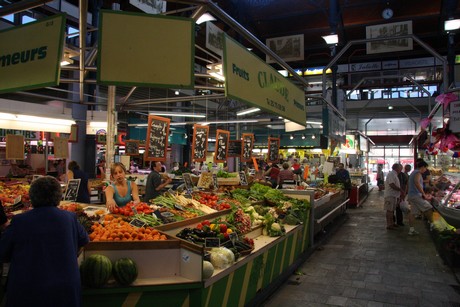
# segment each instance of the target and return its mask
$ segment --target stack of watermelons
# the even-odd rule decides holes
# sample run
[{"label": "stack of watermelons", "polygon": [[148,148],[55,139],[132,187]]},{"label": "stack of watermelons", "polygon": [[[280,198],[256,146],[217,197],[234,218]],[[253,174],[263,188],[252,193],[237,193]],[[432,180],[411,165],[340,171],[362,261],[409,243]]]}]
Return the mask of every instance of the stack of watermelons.
[{"label": "stack of watermelons", "polygon": [[108,282],[110,277],[112,274],[117,283],[123,286],[127,286],[133,283],[136,279],[138,275],[137,265],[131,258],[123,258],[116,260],[113,264],[108,257],[98,254],[93,254],[87,258],[81,263],[80,270],[82,284],[88,287],[97,288],[104,286]]}]

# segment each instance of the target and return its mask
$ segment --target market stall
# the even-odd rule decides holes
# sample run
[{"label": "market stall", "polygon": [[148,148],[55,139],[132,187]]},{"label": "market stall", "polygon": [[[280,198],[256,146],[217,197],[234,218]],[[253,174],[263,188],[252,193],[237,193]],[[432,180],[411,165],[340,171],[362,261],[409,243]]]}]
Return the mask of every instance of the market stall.
[{"label": "market stall", "polygon": [[[79,259],[82,264],[82,280],[85,286],[83,293],[83,306],[118,306],[127,305],[196,306],[236,305],[250,304],[267,296],[275,285],[288,277],[306,257],[311,246],[310,236],[312,223],[309,202],[284,196],[282,192],[259,184],[244,189],[233,186],[220,186],[220,193],[210,190],[194,190],[190,197],[185,194],[162,195],[149,205],[144,203],[136,205],[132,204],[116,214],[108,214],[103,206],[88,205],[69,202],[62,204],[62,209],[78,212],[79,217],[86,216],[94,222],[89,227],[91,241],[84,250]],[[128,258],[137,264],[138,277],[129,285],[122,285],[114,275],[103,282],[99,274],[93,278],[101,283],[88,285],[84,262],[91,258],[105,256],[111,264],[120,259]],[[230,250],[235,260],[220,262],[213,259],[216,248]],[[213,266],[211,274],[204,260],[209,260]],[[154,221],[146,217],[160,213]],[[203,238],[205,229],[207,234],[214,237]],[[124,239],[133,238],[134,232],[139,240]],[[230,209],[225,204],[231,204]]]}]

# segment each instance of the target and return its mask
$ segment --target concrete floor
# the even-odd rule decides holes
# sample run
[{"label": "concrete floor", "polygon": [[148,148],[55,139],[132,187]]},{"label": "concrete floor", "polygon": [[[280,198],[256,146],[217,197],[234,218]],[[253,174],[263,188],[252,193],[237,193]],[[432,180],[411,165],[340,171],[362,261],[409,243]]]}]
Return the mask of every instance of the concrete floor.
[{"label": "concrete floor", "polygon": [[340,228],[303,263],[295,274],[286,282],[263,304],[268,307],[309,306],[370,306],[374,307],[387,306],[460,306],[460,285],[455,271],[444,264],[437,252],[426,223],[421,220],[416,220],[416,229],[421,233],[417,236],[408,236],[409,226],[400,227],[395,230],[386,230],[385,215],[383,208],[383,193],[374,188],[361,208],[347,209],[348,218]]}]

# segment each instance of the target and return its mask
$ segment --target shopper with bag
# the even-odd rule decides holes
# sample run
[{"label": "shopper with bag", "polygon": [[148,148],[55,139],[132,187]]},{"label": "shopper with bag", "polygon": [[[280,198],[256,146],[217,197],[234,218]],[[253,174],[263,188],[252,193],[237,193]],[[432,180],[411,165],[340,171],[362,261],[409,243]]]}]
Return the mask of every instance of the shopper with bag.
[{"label": "shopper with bag", "polygon": [[[409,172],[411,171],[411,165],[405,165],[404,170],[405,171],[398,174],[398,178],[400,182],[400,188],[404,190],[405,194],[406,195],[407,195],[408,189]],[[401,199],[399,204],[397,206],[395,212],[395,221],[398,226],[404,226],[403,219],[403,212],[404,212],[401,207],[401,202],[404,205],[408,203],[405,203],[405,199]],[[400,167],[402,168],[402,166],[400,163]]]},{"label": "shopper with bag", "polygon": [[395,225],[393,220],[394,216],[394,212],[399,201],[399,200],[404,198],[405,194],[404,190],[400,187],[400,183],[397,175],[401,172],[402,168],[401,164],[395,163],[392,167],[392,171],[389,172],[385,181],[384,204],[384,208],[386,211],[386,229],[389,230],[395,229],[398,225]]}]

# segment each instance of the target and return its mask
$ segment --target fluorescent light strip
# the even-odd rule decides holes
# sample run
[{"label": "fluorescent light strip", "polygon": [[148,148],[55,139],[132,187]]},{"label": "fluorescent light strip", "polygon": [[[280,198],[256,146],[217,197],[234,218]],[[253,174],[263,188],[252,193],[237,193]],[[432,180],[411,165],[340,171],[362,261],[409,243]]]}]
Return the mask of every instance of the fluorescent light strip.
[{"label": "fluorescent light strip", "polygon": [[200,122],[196,123],[199,124],[204,125],[215,124],[227,124],[234,123],[252,123],[259,122],[259,120],[231,120],[227,121],[216,121]]},{"label": "fluorescent light strip", "polygon": [[322,125],[322,122],[308,121],[305,122],[308,124],[315,124]]},{"label": "fluorescent light strip", "polygon": [[[219,121],[198,122],[191,121],[187,122],[172,122],[171,121],[170,126],[178,126],[190,124],[198,124],[202,125],[217,124],[222,124],[243,123],[252,123],[270,121],[270,119],[248,119],[246,120],[233,120],[223,121],[225,120]],[[128,126],[141,127],[146,127],[149,125],[146,123],[139,123],[137,124],[128,124]]]},{"label": "fluorescent light strip", "polygon": [[18,114],[4,113],[0,113],[0,119],[21,122],[26,122],[40,124],[62,125],[71,125],[76,123],[74,122],[76,121],[67,119],[51,118],[45,117],[33,116]]},{"label": "fluorescent light strip", "polygon": [[203,114],[187,113],[181,112],[149,112],[149,115],[167,116],[178,117],[188,117],[201,118],[205,118],[206,116],[207,115]]},{"label": "fluorescent light strip", "polygon": [[246,109],[241,111],[235,114],[238,116],[240,116],[253,113],[260,111],[260,108],[253,107],[253,108]]}]

